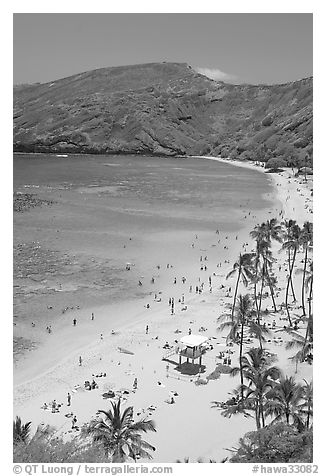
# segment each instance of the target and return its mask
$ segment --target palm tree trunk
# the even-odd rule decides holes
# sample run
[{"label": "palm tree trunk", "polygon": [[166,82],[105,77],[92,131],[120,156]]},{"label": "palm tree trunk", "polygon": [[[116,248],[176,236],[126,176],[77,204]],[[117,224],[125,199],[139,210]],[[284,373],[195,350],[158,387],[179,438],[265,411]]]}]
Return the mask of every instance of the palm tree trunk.
[{"label": "palm tree trunk", "polygon": [[266,275],[270,291],[273,305],[274,309],[274,312],[278,312],[277,311],[275,300],[273,287],[271,283],[269,273],[267,267],[266,268]]},{"label": "palm tree trunk", "polygon": [[285,300],[285,304],[288,317],[290,327],[292,327],[292,323],[288,307],[288,299],[290,283],[290,275],[288,278],[286,290]]},{"label": "palm tree trunk", "polygon": [[262,301],[262,297],[264,285],[265,271],[265,263],[263,263],[262,276],[262,280],[260,294],[259,306],[257,318],[258,318],[258,323],[260,326],[260,317]]},{"label": "palm tree trunk", "polygon": [[308,333],[309,331],[310,336],[309,337],[311,341],[312,339],[312,325],[311,327],[312,320],[311,303],[312,299],[313,283],[313,278],[311,278],[310,287],[309,297],[308,308],[309,317],[308,322],[310,324]]},{"label": "palm tree trunk", "polygon": [[[294,266],[296,258],[297,251],[297,247],[294,248],[294,249],[292,261],[291,266],[290,274],[292,287],[293,287],[293,283],[292,279]],[[293,290],[294,297],[293,298],[295,302],[296,300],[296,298]]]},{"label": "palm tree trunk", "polygon": [[305,250],[304,266],[303,273],[302,285],[301,294],[302,309],[304,317],[306,315],[305,306],[305,291],[304,293],[305,285],[305,280],[307,263],[308,251],[308,245],[307,243]]},{"label": "palm tree trunk", "polygon": [[[290,273],[290,279],[291,289],[293,300],[296,300],[296,298],[293,285],[292,276]],[[289,249],[288,256],[288,260],[289,274],[290,272],[291,266],[291,262],[290,251]]]},{"label": "palm tree trunk", "polygon": [[258,403],[259,407],[259,414],[261,419],[261,423],[260,427],[265,427],[265,422],[263,408],[262,400],[262,396],[260,394],[259,397]]},{"label": "palm tree trunk", "polygon": [[265,421],[264,412],[262,406],[261,407],[261,414],[262,422],[262,426],[265,427]]},{"label": "palm tree trunk", "polygon": [[307,416],[307,420],[306,425],[307,423],[307,429],[309,429],[310,419],[310,413],[311,409],[310,405],[308,405],[308,409],[307,414],[308,412]]},{"label": "palm tree trunk", "polygon": [[239,361],[240,373],[241,391],[241,399],[242,401],[244,397],[243,394],[243,388],[244,380],[243,371],[242,360],[243,344],[244,326],[244,320],[245,316],[242,316],[241,332],[240,343]]},{"label": "palm tree trunk", "polygon": [[258,262],[259,258],[258,249],[256,251],[255,269],[255,273],[254,290],[254,296],[255,304],[257,312],[257,317],[258,315],[258,309],[259,309],[258,305],[257,288],[258,270]]},{"label": "palm tree trunk", "polygon": [[[289,272],[289,278],[288,283],[291,282],[292,284],[292,277],[295,260],[296,258],[297,248],[294,248],[294,251],[291,266]],[[292,326],[292,324],[288,307],[288,299],[287,301],[288,295],[288,285],[287,287],[287,291],[286,306],[289,322],[290,326]]]},{"label": "palm tree trunk", "polygon": [[260,407],[258,402],[256,404],[255,413],[256,425],[258,431],[261,427],[260,420]]},{"label": "palm tree trunk", "polygon": [[236,300],[238,289],[240,279],[241,271],[241,266],[240,264],[239,269],[238,276],[236,284],[236,286],[235,290],[233,303],[232,310],[231,320],[233,321],[234,319],[234,312],[235,308]]},{"label": "palm tree trunk", "polygon": [[307,325],[306,329],[304,342],[303,344],[303,348],[305,348],[306,343],[308,339],[309,333],[311,333],[312,324],[311,326],[312,318],[311,308],[312,290],[312,280],[311,278],[310,292],[309,290],[308,313],[308,318]]}]

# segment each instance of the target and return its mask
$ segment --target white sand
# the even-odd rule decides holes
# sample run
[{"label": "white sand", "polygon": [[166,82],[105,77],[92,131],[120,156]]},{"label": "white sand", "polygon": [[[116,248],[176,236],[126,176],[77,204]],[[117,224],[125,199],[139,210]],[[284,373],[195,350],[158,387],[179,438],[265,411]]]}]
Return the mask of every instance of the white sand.
[{"label": "white sand", "polygon": [[[282,206],[286,218],[295,218],[300,224],[313,218],[309,210],[312,205],[310,193],[311,184],[302,184],[287,171],[280,174],[269,174],[276,183],[272,209],[263,211],[254,218],[243,209],[243,229],[236,235],[226,237],[226,233],[203,233],[197,238],[180,233],[172,233],[164,235],[164,246],[155,255],[148,253],[148,266],[156,277],[151,297],[88,309],[64,317],[58,316],[60,323],[56,324],[54,333],[46,337],[46,344],[25,356],[16,366],[14,378],[14,413],[36,425],[41,422],[53,424],[61,434],[71,429],[71,420],[63,416],[70,410],[76,415],[79,423],[87,422],[100,409],[109,408],[109,401],[102,399],[101,394],[108,389],[118,390],[124,387],[131,389],[135,376],[138,380],[138,390],[128,395],[126,404],[134,406],[136,412],[144,412],[156,421],[157,432],[146,437],[158,449],[153,455],[156,462],[172,462],[187,455],[193,460],[199,457],[220,459],[229,454],[224,450],[237,444],[238,438],[251,429],[255,429],[254,419],[246,419],[241,416],[226,419],[210,405],[213,400],[226,400],[229,392],[238,385],[238,379],[223,374],[220,379],[201,386],[194,385],[192,378],[180,376],[173,364],[162,361],[163,346],[166,341],[170,343],[188,333],[190,327],[195,335],[202,325],[208,329],[203,333],[215,347],[204,356],[203,363],[206,367],[203,377],[207,376],[220,361],[215,357],[225,348],[225,336],[216,332],[216,318],[225,311],[225,304],[233,302],[220,287],[221,283],[234,288],[233,278],[226,283],[225,276],[241,250],[244,242],[249,242],[248,252],[253,246],[248,234],[255,224],[278,215]],[[270,342],[266,347],[278,355],[278,364],[288,375],[295,373],[295,365],[287,358],[295,352],[287,352],[283,346]],[[95,378],[100,389],[71,393],[75,384],[82,384],[98,372],[107,372],[106,378]],[[64,404],[60,412],[55,414],[40,409],[41,405],[54,399]],[[313,368],[306,364],[300,364],[296,378],[311,378]],[[171,390],[178,392],[174,406],[165,403]],[[167,300],[173,296],[176,302],[176,314],[172,317]],[[207,256],[208,271],[200,271],[200,256]],[[194,293],[199,277],[205,284],[202,295]],[[173,244],[176,239],[184,242],[184,252],[175,251]],[[284,289],[286,274],[283,269],[278,285]],[[268,320],[276,319],[278,331],[285,324],[278,317],[271,316]],[[232,364],[237,362],[238,346],[233,346]],[[187,311],[181,311],[182,306],[178,301],[184,293]],[[67,407],[66,396],[68,391],[72,394],[72,407]],[[284,254],[275,253],[278,262],[285,262]],[[251,164],[233,163],[237,165],[263,170]],[[208,290],[208,276],[212,276],[212,294]],[[129,349],[134,355],[119,352],[118,347]],[[277,300],[277,304],[285,300],[283,289]],[[74,328],[71,323],[74,316],[79,320]],[[151,412],[145,410],[152,404],[157,408]],[[155,291],[162,301],[154,302]],[[79,354],[83,360],[82,366],[77,365]],[[296,287],[299,295],[300,283],[296,277]],[[95,313],[95,321],[90,320],[91,311]],[[286,338],[282,331],[274,335]],[[166,269],[166,263],[172,264],[173,268]],[[181,276],[188,278],[182,285]],[[175,334],[175,329],[180,329],[183,333]],[[111,336],[112,327],[118,332]],[[149,335],[144,333],[148,323]],[[274,271],[279,275],[277,262]],[[160,271],[154,267],[161,264]],[[144,308],[148,302],[151,309]],[[177,285],[172,283],[177,276]],[[221,261],[223,266],[215,267]],[[189,293],[190,284],[194,290]],[[265,302],[271,308],[270,301]]]}]

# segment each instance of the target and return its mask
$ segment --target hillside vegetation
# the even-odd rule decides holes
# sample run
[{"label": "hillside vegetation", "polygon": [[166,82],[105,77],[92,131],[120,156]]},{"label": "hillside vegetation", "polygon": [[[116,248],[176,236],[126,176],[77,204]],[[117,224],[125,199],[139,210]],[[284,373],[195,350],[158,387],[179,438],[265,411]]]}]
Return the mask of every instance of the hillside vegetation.
[{"label": "hillside vegetation", "polygon": [[194,155],[207,154],[244,159],[258,159],[267,160],[272,157],[292,158],[307,153],[312,157],[312,78],[280,85],[234,85],[214,81],[198,73],[187,64],[179,63],[153,63],[141,65],[105,68],[79,74],[45,84],[23,85],[14,87],[14,150],[23,152],[84,153],[121,153],[167,155]]}]

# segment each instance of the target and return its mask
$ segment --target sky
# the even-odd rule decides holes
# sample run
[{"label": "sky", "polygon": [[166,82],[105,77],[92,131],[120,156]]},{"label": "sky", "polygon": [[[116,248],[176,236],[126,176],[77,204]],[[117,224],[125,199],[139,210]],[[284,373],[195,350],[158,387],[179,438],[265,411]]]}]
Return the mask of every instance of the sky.
[{"label": "sky", "polygon": [[196,69],[214,79],[235,83],[267,84],[282,83],[296,80],[312,75],[313,43],[312,14],[306,13],[179,13],[121,13],[14,13],[13,18],[13,68],[14,84],[46,82],[98,68],[123,65],[165,61],[187,63]]}]

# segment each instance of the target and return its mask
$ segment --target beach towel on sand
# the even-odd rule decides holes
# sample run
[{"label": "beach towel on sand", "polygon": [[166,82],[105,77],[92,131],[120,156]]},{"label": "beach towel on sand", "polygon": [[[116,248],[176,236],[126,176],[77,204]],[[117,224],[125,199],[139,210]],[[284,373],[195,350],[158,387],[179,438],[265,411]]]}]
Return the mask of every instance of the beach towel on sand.
[{"label": "beach towel on sand", "polygon": [[119,347],[118,346],[118,350],[123,353],[133,355],[135,354],[133,352],[123,348]]}]

